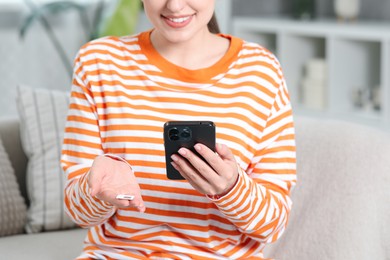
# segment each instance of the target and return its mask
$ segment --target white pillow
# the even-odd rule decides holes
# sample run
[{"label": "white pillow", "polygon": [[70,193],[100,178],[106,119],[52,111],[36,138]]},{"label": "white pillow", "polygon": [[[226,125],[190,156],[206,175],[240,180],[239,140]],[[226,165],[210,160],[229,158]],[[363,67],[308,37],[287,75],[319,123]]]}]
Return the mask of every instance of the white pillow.
[{"label": "white pillow", "polygon": [[64,208],[64,195],[65,175],[62,170],[60,164],[60,156],[65,123],[69,102],[69,93],[44,89],[36,89],[24,86],[18,86],[17,104],[21,123],[22,146],[28,158],[27,178],[27,189],[30,201],[30,206],[28,210],[28,218],[25,230],[29,233],[36,233],[41,231],[66,229],[76,227],[66,214]]},{"label": "white pillow", "polygon": [[24,200],[19,189],[15,174],[8,156],[3,146],[1,139],[0,140],[0,236],[4,236],[18,234],[23,233],[26,220],[26,205]]}]

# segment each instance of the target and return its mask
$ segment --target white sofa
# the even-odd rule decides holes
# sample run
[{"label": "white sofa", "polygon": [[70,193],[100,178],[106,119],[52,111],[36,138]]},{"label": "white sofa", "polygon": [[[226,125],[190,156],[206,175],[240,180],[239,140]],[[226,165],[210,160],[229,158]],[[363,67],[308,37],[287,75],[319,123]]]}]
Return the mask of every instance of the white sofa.
[{"label": "white sofa", "polygon": [[[390,260],[390,139],[389,134],[371,128],[344,122],[296,117],[298,183],[293,193],[293,209],[288,227],[281,240],[267,248],[267,256],[279,259],[299,260],[312,259]],[[28,259],[53,260],[72,259],[80,253],[86,230],[81,229],[65,230],[8,236],[0,238],[0,259]],[[23,197],[28,201],[25,182],[27,158],[21,147],[18,118],[0,119],[0,135],[15,170]]]}]

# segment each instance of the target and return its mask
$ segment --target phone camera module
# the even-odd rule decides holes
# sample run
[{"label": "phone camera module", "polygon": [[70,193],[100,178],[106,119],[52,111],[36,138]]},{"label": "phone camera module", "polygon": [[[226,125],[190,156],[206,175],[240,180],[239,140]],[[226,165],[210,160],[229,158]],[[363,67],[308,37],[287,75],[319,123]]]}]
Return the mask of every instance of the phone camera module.
[{"label": "phone camera module", "polygon": [[168,133],[169,137],[170,140],[175,141],[179,140],[180,136],[179,138],[179,130],[177,128],[173,128],[171,129],[170,129]]},{"label": "phone camera module", "polygon": [[185,129],[184,127],[180,135],[183,139],[187,139],[186,140],[191,138],[191,130],[189,128],[185,127]]}]

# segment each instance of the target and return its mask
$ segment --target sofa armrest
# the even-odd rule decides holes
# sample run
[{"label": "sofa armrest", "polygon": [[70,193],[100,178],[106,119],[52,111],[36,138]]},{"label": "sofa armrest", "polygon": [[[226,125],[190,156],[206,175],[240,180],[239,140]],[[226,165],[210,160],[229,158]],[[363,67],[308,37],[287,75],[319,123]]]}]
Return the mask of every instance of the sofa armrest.
[{"label": "sofa armrest", "polygon": [[285,234],[275,243],[267,248],[266,256],[281,260],[340,259],[352,259],[356,260],[375,259],[390,259],[390,232],[390,205],[389,201],[390,195],[389,185],[390,181],[390,133],[366,126],[337,120],[296,117],[297,169],[298,182],[292,193],[293,206]]}]

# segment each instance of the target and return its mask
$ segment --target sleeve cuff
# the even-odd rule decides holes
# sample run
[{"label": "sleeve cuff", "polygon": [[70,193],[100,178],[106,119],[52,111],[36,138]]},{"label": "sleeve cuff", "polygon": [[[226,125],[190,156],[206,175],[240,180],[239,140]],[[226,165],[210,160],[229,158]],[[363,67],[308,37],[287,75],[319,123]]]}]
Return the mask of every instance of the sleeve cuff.
[{"label": "sleeve cuff", "polygon": [[131,165],[123,158],[119,156],[114,154],[107,153],[102,156],[105,156],[118,161],[121,161],[127,164],[131,170],[132,172],[133,170],[133,169]]},{"label": "sleeve cuff", "polygon": [[215,200],[210,198],[211,201],[215,203],[219,210],[233,222],[241,219],[241,213],[243,209],[249,207],[248,203],[253,200],[255,190],[253,190],[256,184],[247,174],[244,170],[240,169],[239,172],[239,176],[238,180],[236,184],[230,192],[224,196]]}]

